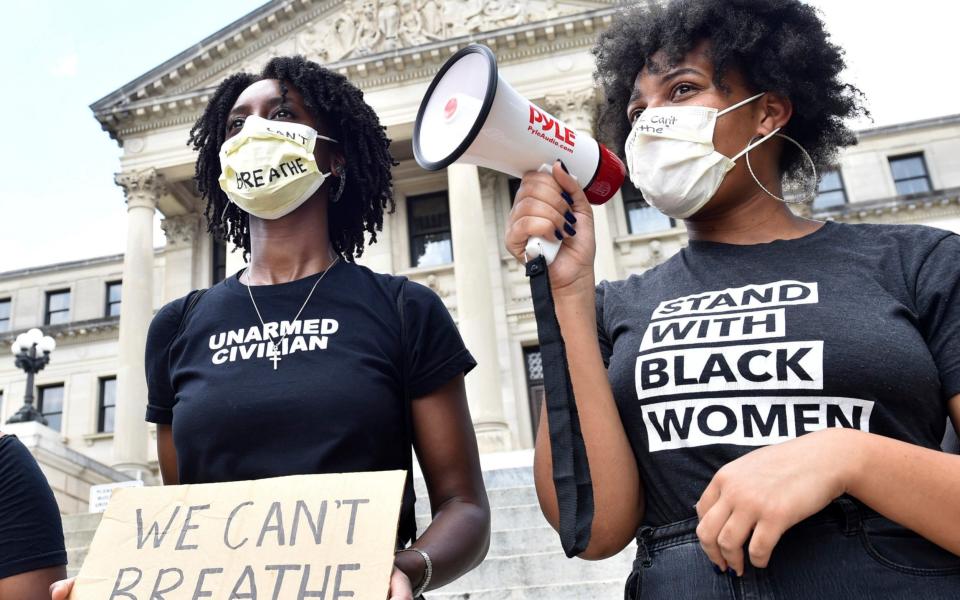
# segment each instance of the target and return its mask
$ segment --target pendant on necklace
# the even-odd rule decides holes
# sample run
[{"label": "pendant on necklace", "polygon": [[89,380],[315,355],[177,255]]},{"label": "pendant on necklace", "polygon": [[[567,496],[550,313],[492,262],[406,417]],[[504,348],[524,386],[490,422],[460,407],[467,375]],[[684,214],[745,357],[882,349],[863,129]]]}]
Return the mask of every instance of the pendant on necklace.
[{"label": "pendant on necklace", "polygon": [[277,350],[276,345],[272,344],[269,347],[268,355],[270,356],[269,360],[273,361],[273,369],[277,371],[277,363],[282,360]]}]

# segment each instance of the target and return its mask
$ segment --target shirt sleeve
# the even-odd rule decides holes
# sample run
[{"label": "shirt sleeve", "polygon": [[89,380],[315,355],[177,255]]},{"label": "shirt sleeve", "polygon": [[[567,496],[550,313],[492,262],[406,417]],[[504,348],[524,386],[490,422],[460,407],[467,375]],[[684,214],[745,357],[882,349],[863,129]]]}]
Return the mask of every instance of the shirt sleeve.
[{"label": "shirt sleeve", "polygon": [[609,282],[603,281],[596,288],[596,311],[597,333],[602,359],[605,367],[609,368],[610,360],[612,353],[612,344],[606,331],[604,317],[604,304],[606,293],[606,287]]},{"label": "shirt sleeve", "polygon": [[476,366],[476,362],[465,346],[453,319],[440,298],[430,289],[414,282],[406,281],[404,285],[404,311],[403,320],[405,344],[404,358],[408,367],[408,385],[411,398],[418,398],[430,393],[460,373],[466,374]]},{"label": "shirt sleeve", "polygon": [[943,396],[946,401],[960,393],[960,235],[950,235],[941,239],[925,259],[919,270],[916,288],[916,299],[922,332],[939,371]]},{"label": "shirt sleeve", "polygon": [[184,297],[164,305],[154,316],[148,330],[145,352],[145,371],[148,395],[147,402],[146,421],[161,424],[171,424],[173,407],[176,401],[170,373],[170,346],[179,328],[184,305]]}]

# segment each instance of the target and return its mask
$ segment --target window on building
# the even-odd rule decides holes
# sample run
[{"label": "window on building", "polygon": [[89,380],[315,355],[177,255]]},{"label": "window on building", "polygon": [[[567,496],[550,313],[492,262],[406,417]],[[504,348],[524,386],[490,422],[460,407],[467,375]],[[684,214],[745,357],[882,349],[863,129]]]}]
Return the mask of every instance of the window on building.
[{"label": "window on building", "polygon": [[674,220],[649,205],[644,199],[641,192],[634,187],[628,178],[626,179],[621,190],[627,221],[629,234],[636,234],[653,233],[668,230],[675,226]]},{"label": "window on building", "polygon": [[64,389],[63,383],[54,385],[43,386],[39,388],[37,410],[47,419],[47,423],[50,428],[61,431],[63,409]]},{"label": "window on building", "polygon": [[120,316],[120,309],[122,286],[122,282],[118,281],[113,282],[108,282],[106,285],[106,302],[105,317]]},{"label": "window on building", "polygon": [[539,346],[530,346],[523,349],[529,404],[533,433],[535,438],[539,423],[541,411],[545,396],[545,388],[543,374],[542,358]]},{"label": "window on building", "polygon": [[116,401],[116,377],[106,377],[99,380],[98,416],[97,432],[102,433],[113,432]]},{"label": "window on building", "polygon": [[225,279],[226,275],[226,263],[227,255],[226,242],[218,240],[214,238],[212,242],[211,269],[211,280],[214,284]]},{"label": "window on building", "polygon": [[46,293],[46,307],[44,324],[51,325],[69,322],[70,318],[70,313],[69,309],[70,301],[70,290],[59,290]]},{"label": "window on building", "polygon": [[847,201],[844,184],[841,173],[839,169],[832,169],[824,173],[818,187],[818,193],[813,204],[813,209],[824,209],[844,205]]},{"label": "window on building", "polygon": [[453,259],[448,195],[446,191],[416,196],[407,197],[408,223],[412,267],[425,267],[452,263]]},{"label": "window on building", "polygon": [[6,298],[4,299],[0,299],[0,332],[10,331],[11,327],[11,298]]},{"label": "window on building", "polygon": [[929,192],[932,188],[924,158],[922,153],[901,156],[889,158],[890,165],[897,193],[899,195]]}]

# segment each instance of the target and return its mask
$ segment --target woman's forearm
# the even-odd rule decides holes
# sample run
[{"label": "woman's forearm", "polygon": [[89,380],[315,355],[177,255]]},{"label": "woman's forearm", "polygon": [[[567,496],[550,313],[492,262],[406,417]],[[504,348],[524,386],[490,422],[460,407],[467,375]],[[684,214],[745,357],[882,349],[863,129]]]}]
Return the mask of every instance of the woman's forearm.
[{"label": "woman's forearm", "polygon": [[[643,513],[643,495],[635,458],[623,427],[601,357],[597,335],[594,289],[591,282],[589,288],[584,284],[580,290],[554,291],[556,313],[564,341],[569,369],[592,478],[595,510],[589,547],[580,556],[587,559],[600,559],[613,555],[626,546],[633,537]],[[538,430],[535,459],[535,479],[541,507],[547,519],[555,529],[559,526],[559,514],[552,474],[552,462],[546,410],[543,410]]]},{"label": "woman's forearm", "polygon": [[853,453],[853,465],[847,478],[847,492],[881,514],[955,554],[960,555],[960,456],[929,449],[886,437],[857,430],[844,429],[837,432],[850,437],[850,447]]},{"label": "woman's forearm", "polygon": [[[488,506],[462,499],[451,499],[439,507],[430,525],[412,546],[424,551],[430,556],[433,570],[429,588],[433,589],[449,583],[480,564],[487,552],[489,544],[489,525],[490,515]],[[418,552],[402,552],[397,555],[395,563],[410,579],[414,589],[423,581],[425,565],[423,557]]]}]

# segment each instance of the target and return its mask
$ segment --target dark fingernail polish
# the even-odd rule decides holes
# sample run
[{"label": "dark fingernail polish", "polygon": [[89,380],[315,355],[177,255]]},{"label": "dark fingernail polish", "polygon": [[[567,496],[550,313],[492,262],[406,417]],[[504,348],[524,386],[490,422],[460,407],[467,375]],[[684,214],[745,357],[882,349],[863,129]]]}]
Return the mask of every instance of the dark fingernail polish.
[{"label": "dark fingernail polish", "polygon": [[571,224],[575,224],[577,221],[576,217],[570,211],[566,211],[564,215],[565,219]]},{"label": "dark fingernail polish", "polygon": [[569,223],[565,223],[564,226],[564,230],[568,235],[572,236],[576,235],[576,231]]},{"label": "dark fingernail polish", "polygon": [[565,171],[563,172],[565,172],[569,174],[569,171],[562,160],[559,160],[561,168]]},{"label": "dark fingernail polish", "polygon": [[557,239],[562,241],[563,240],[563,236],[558,228],[557,230],[556,228],[555,232],[554,232]]},{"label": "dark fingernail polish", "polygon": [[569,193],[565,192],[567,191],[562,191],[561,194],[562,198],[570,205],[572,206],[573,204],[573,200]]},{"label": "dark fingernail polish", "polygon": [[711,564],[712,567],[714,571],[717,575],[721,575],[724,573],[723,572],[717,565],[713,564]]}]

